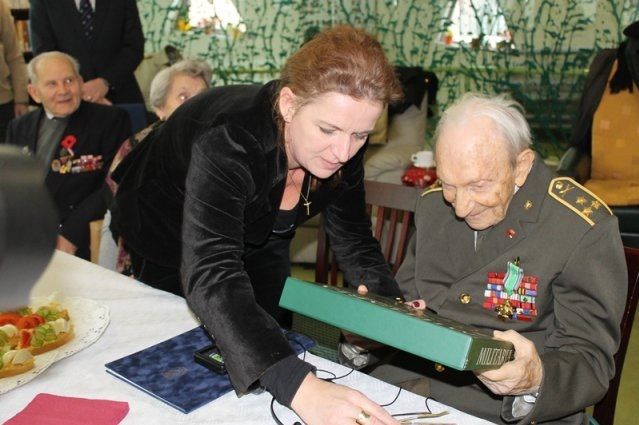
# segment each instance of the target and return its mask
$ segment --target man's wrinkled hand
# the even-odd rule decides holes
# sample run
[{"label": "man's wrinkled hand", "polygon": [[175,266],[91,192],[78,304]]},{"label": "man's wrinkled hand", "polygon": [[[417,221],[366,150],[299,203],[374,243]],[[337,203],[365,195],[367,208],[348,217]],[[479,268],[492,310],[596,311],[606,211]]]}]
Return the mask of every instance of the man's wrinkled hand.
[{"label": "man's wrinkled hand", "polygon": [[533,342],[512,329],[504,332],[500,331],[494,331],[494,336],[498,339],[512,342],[515,349],[515,359],[504,364],[498,369],[480,372],[476,375],[486,387],[495,394],[500,395],[517,395],[532,394],[538,391],[542,381],[543,371],[543,365]]},{"label": "man's wrinkled hand", "polygon": [[102,101],[105,97],[108,92],[109,88],[107,82],[102,78],[97,78],[84,82],[82,86],[82,99],[89,102],[102,103]]},{"label": "man's wrinkled hand", "polygon": [[24,115],[29,112],[28,111],[28,106],[27,104],[19,103],[15,103],[14,106],[14,116],[17,117]]}]

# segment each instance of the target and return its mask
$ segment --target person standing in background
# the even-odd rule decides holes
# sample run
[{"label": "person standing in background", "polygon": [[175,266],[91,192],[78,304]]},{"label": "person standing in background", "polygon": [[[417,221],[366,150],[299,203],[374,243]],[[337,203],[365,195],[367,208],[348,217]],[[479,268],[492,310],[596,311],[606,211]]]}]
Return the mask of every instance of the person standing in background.
[{"label": "person standing in background", "polygon": [[11,15],[10,9],[4,0],[0,0],[0,142],[5,141],[7,125],[11,119],[25,114],[28,110],[27,77],[26,67],[22,51],[17,38],[13,19]]},{"label": "person standing in background", "polygon": [[142,60],[144,52],[144,38],[135,0],[30,0],[30,38],[34,54],[56,50],[69,54],[79,61],[83,80],[82,99],[89,102],[102,103],[143,103],[143,96],[133,73]]}]

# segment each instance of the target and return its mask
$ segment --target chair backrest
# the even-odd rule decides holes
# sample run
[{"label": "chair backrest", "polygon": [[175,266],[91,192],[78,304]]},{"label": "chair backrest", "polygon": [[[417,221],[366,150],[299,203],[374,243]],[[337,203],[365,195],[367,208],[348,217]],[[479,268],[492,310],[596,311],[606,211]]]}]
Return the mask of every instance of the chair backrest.
[{"label": "chair backrest", "polygon": [[131,121],[132,129],[132,133],[135,134],[146,127],[147,127],[147,113],[145,105],[142,103],[121,103],[113,105],[124,110],[129,116]]},{"label": "chair backrest", "polygon": [[632,328],[635,314],[639,297],[639,249],[636,248],[624,247],[628,272],[628,294],[625,308],[620,327],[621,329],[621,336],[620,347],[614,357],[616,370],[614,378],[610,381],[609,388],[604,398],[595,405],[594,409],[593,416],[600,425],[613,425],[615,411],[620,380],[621,375]]},{"label": "chair backrest", "polygon": [[[384,257],[391,266],[393,274],[397,272],[405,255],[405,251],[413,222],[413,213],[419,195],[423,189],[412,187],[366,180],[365,186],[367,209],[373,221],[373,235],[380,243]],[[315,282],[335,285],[339,284],[339,274],[336,262],[330,249],[329,242],[324,227],[323,217],[318,232],[318,238],[315,273]]]},{"label": "chair backrest", "polygon": [[95,264],[99,264],[99,250],[102,232],[103,222],[103,218],[98,220],[94,220],[89,223],[90,245],[90,258],[91,262]]}]

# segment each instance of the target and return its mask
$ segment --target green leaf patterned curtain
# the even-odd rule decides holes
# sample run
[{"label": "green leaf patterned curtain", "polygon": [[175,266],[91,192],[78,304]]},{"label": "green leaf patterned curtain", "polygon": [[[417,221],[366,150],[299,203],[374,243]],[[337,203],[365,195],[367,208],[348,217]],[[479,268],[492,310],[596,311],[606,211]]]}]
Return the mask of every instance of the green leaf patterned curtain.
[{"label": "green leaf patterned curtain", "polygon": [[185,0],[137,0],[145,33],[147,53],[158,51],[168,44],[176,46],[185,58],[196,58],[208,61],[214,69],[214,84],[263,82],[276,77],[286,58],[314,31],[338,23],[344,23],[364,28],[376,35],[395,64],[406,66],[421,66],[437,74],[440,81],[438,100],[440,110],[465,91],[476,90],[492,93],[509,92],[525,106],[535,137],[536,148],[546,157],[560,154],[566,141],[589,63],[598,49],[616,47],[623,38],[622,31],[625,26],[639,18],[639,0],[498,0],[517,49],[492,50],[445,46],[440,38],[446,27],[446,11],[450,9],[451,0],[233,0],[246,26],[245,33],[208,34],[202,30],[194,29],[180,31],[176,24],[184,12]]}]

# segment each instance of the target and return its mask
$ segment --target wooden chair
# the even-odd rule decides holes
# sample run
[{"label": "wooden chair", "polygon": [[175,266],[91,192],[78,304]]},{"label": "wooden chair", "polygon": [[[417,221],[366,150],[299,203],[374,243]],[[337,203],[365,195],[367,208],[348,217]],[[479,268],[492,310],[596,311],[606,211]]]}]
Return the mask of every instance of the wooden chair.
[{"label": "wooden chair", "polygon": [[[373,235],[380,242],[384,257],[391,266],[393,274],[397,272],[404,258],[406,247],[412,224],[413,212],[419,195],[424,189],[387,183],[365,180],[367,210],[373,221]],[[329,242],[324,227],[323,217],[318,232],[318,241],[316,258],[315,281],[321,283],[327,283],[337,286],[340,282],[337,264],[330,250]]]},{"label": "wooden chair", "polygon": [[624,247],[628,271],[628,294],[625,308],[620,327],[621,329],[621,339],[618,351],[614,357],[616,370],[615,375],[610,382],[608,391],[602,400],[594,406],[593,417],[600,425],[613,425],[619,387],[621,375],[632,328],[639,297],[639,249],[636,248]]},{"label": "wooden chair", "polygon": [[[373,220],[373,235],[380,243],[384,257],[391,266],[393,274],[397,272],[404,258],[407,244],[413,224],[413,212],[418,198],[423,189],[373,181],[365,181],[365,185],[367,209]],[[315,354],[333,361],[337,361],[337,349],[342,333],[340,329],[308,317],[293,313],[293,329],[299,332],[311,336],[318,344],[309,351]],[[318,233],[315,276],[316,282],[337,285],[342,284],[337,264],[330,248],[322,218]]]},{"label": "wooden chair", "polygon": [[102,232],[103,220],[100,219],[89,222],[90,242],[90,256],[91,262],[95,264],[99,264],[99,250]]}]

